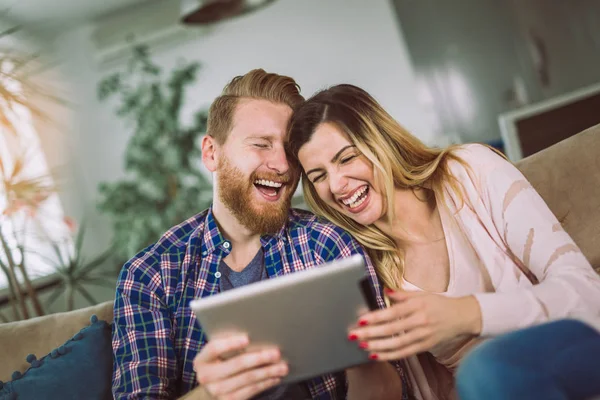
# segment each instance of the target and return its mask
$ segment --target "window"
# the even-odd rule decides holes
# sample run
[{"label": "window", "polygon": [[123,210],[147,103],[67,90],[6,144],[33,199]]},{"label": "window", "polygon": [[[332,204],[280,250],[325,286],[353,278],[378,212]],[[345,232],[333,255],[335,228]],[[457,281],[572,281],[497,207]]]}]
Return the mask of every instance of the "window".
[{"label": "window", "polygon": [[[65,221],[58,194],[53,190],[54,182],[45,159],[39,139],[33,127],[32,115],[25,106],[18,104],[7,104],[0,95],[0,107],[4,107],[6,116],[16,132],[12,132],[4,126],[0,127],[0,161],[2,168],[0,187],[0,235],[3,242],[0,246],[0,258],[2,269],[0,273],[0,292],[7,288],[11,271],[7,270],[11,264],[20,264],[25,256],[24,268],[29,278],[34,279],[51,274],[55,271],[51,261],[57,259],[53,244],[57,245],[61,252],[67,250],[72,244],[69,228]],[[9,90],[16,91],[20,90],[19,82],[7,81],[6,76],[2,76],[2,85]],[[21,283],[26,278],[20,268],[13,268],[16,277]]]}]

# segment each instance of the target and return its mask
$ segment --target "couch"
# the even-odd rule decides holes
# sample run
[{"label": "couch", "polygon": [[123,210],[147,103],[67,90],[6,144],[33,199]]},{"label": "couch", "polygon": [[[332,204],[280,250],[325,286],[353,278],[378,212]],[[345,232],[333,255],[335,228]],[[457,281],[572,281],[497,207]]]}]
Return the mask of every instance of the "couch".
[{"label": "couch", "polygon": [[[596,270],[600,272],[600,124],[516,163],[518,167],[546,201],[565,229],[573,238]],[[90,315],[95,314],[100,319],[112,321],[112,302],[106,302],[92,307],[65,313],[60,313],[19,322],[0,324],[0,381],[8,381],[15,370],[23,371],[30,365],[24,360],[28,354],[33,353],[41,357],[70,338],[89,322]]]}]

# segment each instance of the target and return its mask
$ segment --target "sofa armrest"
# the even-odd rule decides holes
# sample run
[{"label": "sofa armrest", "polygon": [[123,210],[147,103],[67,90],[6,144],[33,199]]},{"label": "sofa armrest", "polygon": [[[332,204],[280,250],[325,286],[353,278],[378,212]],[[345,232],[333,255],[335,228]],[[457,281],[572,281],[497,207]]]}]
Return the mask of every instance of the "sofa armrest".
[{"label": "sofa armrest", "polygon": [[109,301],[97,305],[69,312],[58,313],[22,321],[0,324],[0,353],[2,361],[0,365],[0,381],[10,381],[13,371],[23,372],[30,366],[25,359],[28,354],[34,354],[39,358],[45,356],[53,349],[63,344],[75,334],[90,323],[90,317],[95,314],[100,320],[112,322],[113,301]]}]

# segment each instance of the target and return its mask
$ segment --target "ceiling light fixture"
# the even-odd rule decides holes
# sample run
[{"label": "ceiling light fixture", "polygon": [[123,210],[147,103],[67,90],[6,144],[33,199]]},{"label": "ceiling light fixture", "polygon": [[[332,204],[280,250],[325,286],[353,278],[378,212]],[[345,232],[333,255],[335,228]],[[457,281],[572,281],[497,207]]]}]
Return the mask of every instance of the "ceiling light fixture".
[{"label": "ceiling light fixture", "polygon": [[245,14],[254,11],[274,2],[274,0],[181,0],[181,23],[192,25],[199,24],[209,24]]}]

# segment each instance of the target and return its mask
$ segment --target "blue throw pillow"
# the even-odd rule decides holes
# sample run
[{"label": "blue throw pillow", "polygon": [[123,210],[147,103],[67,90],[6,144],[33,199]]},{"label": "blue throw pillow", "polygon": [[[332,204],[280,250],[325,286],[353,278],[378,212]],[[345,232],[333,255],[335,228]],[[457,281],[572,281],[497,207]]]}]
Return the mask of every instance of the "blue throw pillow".
[{"label": "blue throw pillow", "polygon": [[13,373],[12,381],[4,383],[0,382],[0,400],[9,399],[112,399],[111,389],[112,369],[111,328],[107,322],[98,320],[94,314],[91,319],[91,325],[83,329],[67,342],[39,360],[31,353],[26,360],[32,364],[23,374],[18,372]]}]

